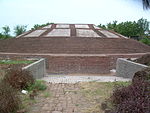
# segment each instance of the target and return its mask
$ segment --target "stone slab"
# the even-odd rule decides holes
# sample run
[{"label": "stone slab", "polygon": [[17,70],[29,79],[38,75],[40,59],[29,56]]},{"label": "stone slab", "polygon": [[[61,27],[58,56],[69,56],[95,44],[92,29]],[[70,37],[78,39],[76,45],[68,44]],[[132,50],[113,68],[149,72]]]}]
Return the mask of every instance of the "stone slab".
[{"label": "stone slab", "polygon": [[35,31],[34,31],[30,33],[29,34],[24,36],[25,37],[38,37],[47,30],[37,30]]},{"label": "stone slab", "polygon": [[95,32],[93,30],[87,29],[76,29],[77,37],[102,37],[100,36]]},{"label": "stone slab", "polygon": [[76,23],[75,28],[89,28],[89,26],[87,25],[81,25],[77,24]]},{"label": "stone slab", "polygon": [[109,38],[119,38],[119,36],[115,35],[115,34],[105,30],[99,30],[100,32]]},{"label": "stone slab", "polygon": [[44,36],[47,37],[58,36],[62,36],[60,37],[64,36],[69,37],[70,35],[70,29],[54,29],[46,35]]},{"label": "stone slab", "polygon": [[69,28],[69,24],[58,24],[57,23],[56,28]]}]

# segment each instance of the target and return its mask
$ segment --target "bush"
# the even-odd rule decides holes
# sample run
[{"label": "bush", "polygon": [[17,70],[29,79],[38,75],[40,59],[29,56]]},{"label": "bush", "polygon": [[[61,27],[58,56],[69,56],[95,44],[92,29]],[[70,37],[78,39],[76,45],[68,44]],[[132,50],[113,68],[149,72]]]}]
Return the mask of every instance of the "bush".
[{"label": "bush", "polygon": [[136,82],[140,80],[141,81],[150,81],[150,67],[146,68],[144,68],[144,69],[135,73],[132,80],[132,83]]},{"label": "bush", "polygon": [[139,41],[145,44],[150,46],[150,38],[144,38]]},{"label": "bush", "polygon": [[46,89],[48,87],[43,83],[45,82],[41,80],[37,80],[32,84],[28,86],[30,87],[27,87],[27,90],[30,91],[37,90],[38,91],[42,91]]},{"label": "bush", "polygon": [[134,62],[146,65],[149,65],[150,67],[150,54],[146,54],[141,57],[135,60],[134,61]]},{"label": "bush", "polygon": [[7,83],[3,81],[0,81],[0,113],[12,113],[18,110],[19,106],[21,102],[16,90],[15,90]]},{"label": "bush", "polygon": [[13,68],[9,70],[8,70],[3,80],[4,81],[6,82],[14,88],[20,90],[27,88],[29,85],[29,84],[33,84],[34,83],[34,79],[32,75],[27,71],[17,68]]},{"label": "bush", "polygon": [[137,80],[134,81],[134,85],[133,83],[130,85],[126,87],[118,88],[115,89],[111,98],[112,100],[113,105],[114,103],[115,110],[116,112],[114,113],[149,113],[150,111],[150,82],[142,80],[135,79]]}]

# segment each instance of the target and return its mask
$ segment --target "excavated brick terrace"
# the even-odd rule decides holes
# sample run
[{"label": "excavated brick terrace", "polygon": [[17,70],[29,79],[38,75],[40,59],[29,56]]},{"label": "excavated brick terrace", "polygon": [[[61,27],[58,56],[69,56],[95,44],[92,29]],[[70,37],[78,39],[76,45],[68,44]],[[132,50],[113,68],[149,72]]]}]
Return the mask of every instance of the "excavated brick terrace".
[{"label": "excavated brick terrace", "polygon": [[13,39],[1,40],[0,43],[0,57],[38,57],[46,58],[46,62],[47,72],[51,74],[72,74],[76,73],[87,74],[104,74],[109,73],[111,69],[115,69],[116,63],[116,58],[135,58],[150,52],[150,47],[143,44],[137,41],[130,39],[115,32],[106,30],[99,28],[92,24],[52,24],[47,26],[34,30],[29,31]]}]

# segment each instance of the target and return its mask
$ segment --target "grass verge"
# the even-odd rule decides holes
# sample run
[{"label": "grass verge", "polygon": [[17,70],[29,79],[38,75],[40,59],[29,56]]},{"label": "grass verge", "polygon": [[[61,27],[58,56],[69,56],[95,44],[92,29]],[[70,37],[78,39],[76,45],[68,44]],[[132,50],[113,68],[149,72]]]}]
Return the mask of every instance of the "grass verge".
[{"label": "grass verge", "polygon": [[35,61],[23,60],[0,60],[0,64],[30,64],[34,62]]},{"label": "grass verge", "polygon": [[[131,83],[129,82],[87,82],[85,83],[81,83],[81,87],[82,89],[81,91],[84,96],[91,102],[94,103],[93,106],[92,106],[85,111],[83,112],[88,113],[104,113],[104,112],[101,107],[101,104],[109,99],[110,96],[112,95],[114,87],[121,86],[127,86]],[[111,108],[112,107],[111,103],[109,103],[109,107]]]}]

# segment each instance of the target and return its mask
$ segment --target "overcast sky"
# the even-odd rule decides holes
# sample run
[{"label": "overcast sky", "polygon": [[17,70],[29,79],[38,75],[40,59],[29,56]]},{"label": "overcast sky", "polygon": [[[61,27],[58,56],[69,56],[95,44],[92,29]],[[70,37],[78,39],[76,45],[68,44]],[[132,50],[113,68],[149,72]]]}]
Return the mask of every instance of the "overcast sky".
[{"label": "overcast sky", "polygon": [[29,29],[35,24],[40,24],[49,22],[60,23],[84,23],[95,24],[97,25],[101,23],[106,24],[115,20],[120,21],[118,22],[127,21],[136,21],[142,17],[149,20],[150,22],[150,10],[148,11],[144,11],[143,9],[142,2],[139,0],[0,0],[0,15],[1,13],[0,22],[0,28],[6,25],[10,26],[12,31],[14,26],[19,24],[22,25],[28,25],[28,29]]}]

